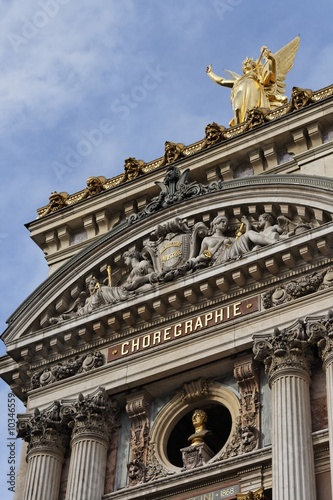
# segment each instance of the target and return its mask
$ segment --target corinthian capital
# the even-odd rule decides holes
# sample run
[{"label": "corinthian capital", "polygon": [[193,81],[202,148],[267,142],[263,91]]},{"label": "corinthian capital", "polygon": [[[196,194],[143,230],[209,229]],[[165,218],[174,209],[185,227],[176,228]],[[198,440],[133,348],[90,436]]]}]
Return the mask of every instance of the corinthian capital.
[{"label": "corinthian capital", "polygon": [[310,370],[313,357],[312,345],[310,344],[303,323],[298,320],[288,328],[281,331],[277,328],[274,331],[273,335],[265,338],[254,338],[254,345],[253,350],[255,359],[264,363],[266,372],[270,379],[281,374],[296,371],[310,374]]},{"label": "corinthian capital", "polygon": [[103,438],[110,437],[111,433],[115,428],[118,414],[115,403],[111,401],[104,388],[99,388],[93,393],[86,396],[79,394],[77,401],[71,403],[69,407],[65,409],[64,413],[66,413],[69,420],[69,424],[73,429],[73,436],[86,433],[92,433]]},{"label": "corinthian capital", "polygon": [[319,354],[324,364],[333,361],[333,311],[330,310],[327,316],[317,317],[312,317],[306,318],[306,331],[309,338],[310,342],[317,345]]},{"label": "corinthian capital", "polygon": [[69,429],[61,414],[61,404],[56,400],[49,408],[41,411],[37,408],[35,409],[34,414],[26,414],[18,415],[18,421],[17,426],[18,432],[18,436],[24,439],[28,444],[28,453],[40,449],[48,449],[51,451],[56,451],[63,454],[68,443],[70,430]]}]

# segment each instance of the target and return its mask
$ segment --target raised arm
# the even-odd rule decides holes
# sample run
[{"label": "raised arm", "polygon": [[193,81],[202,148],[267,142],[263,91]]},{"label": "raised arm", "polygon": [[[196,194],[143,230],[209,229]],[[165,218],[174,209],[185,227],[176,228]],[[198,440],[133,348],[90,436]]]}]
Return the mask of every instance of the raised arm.
[{"label": "raised arm", "polygon": [[210,65],[206,67],[206,72],[211,79],[216,83],[223,86],[232,88],[234,84],[234,81],[225,79],[220,76],[219,76],[212,71],[212,65]]}]

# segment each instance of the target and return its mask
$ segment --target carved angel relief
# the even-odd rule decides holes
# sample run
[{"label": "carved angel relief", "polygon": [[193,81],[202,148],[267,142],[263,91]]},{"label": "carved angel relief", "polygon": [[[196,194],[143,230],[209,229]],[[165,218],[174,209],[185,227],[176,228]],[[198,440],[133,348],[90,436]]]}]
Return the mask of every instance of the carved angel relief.
[{"label": "carved angel relief", "polygon": [[240,225],[236,232],[231,232],[229,228],[229,219],[225,216],[216,216],[208,227],[201,221],[190,227],[187,220],[179,217],[164,224],[159,224],[151,234],[150,239],[141,251],[126,251],[123,255],[123,261],[127,269],[127,274],[121,284],[115,284],[111,276],[111,271],[108,265],[109,275],[106,279],[98,279],[94,276],[90,276],[86,282],[86,290],[82,290],[78,297],[70,308],[59,316],[50,318],[50,323],[55,324],[59,322],[88,314],[105,305],[110,305],[133,298],[137,294],[148,290],[161,284],[189,274],[206,267],[220,265],[238,259],[267,245],[273,245],[279,241],[313,228],[313,223],[293,222],[282,215],[278,217],[275,224],[271,214],[265,213],[259,216],[255,228],[246,216],[241,217]]}]

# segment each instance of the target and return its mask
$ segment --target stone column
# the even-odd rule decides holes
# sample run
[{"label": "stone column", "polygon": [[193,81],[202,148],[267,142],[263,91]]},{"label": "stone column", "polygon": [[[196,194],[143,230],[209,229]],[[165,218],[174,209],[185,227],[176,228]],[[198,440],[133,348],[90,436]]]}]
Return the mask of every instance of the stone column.
[{"label": "stone column", "polygon": [[18,435],[24,438],[28,443],[27,462],[27,472],[23,496],[23,500],[58,500],[60,485],[63,460],[66,447],[68,443],[69,429],[60,416],[60,404],[56,402],[49,408],[41,412],[36,408],[34,415],[18,415]]},{"label": "stone column", "polygon": [[[333,313],[331,310],[327,317],[306,318],[306,328],[311,342],[315,343],[318,347],[318,351],[323,363],[323,369],[326,375],[327,406],[328,412],[329,445],[330,451],[330,463],[333,464]],[[333,493],[333,472],[331,469],[331,489]]]},{"label": "stone column", "polygon": [[116,413],[115,405],[111,402],[104,389],[100,388],[92,394],[85,397],[81,394],[68,412],[72,420],[71,424],[73,428],[71,443],[71,455],[66,494],[66,500],[100,500],[104,492],[104,487],[106,468],[106,459],[110,441],[111,435],[115,425]]},{"label": "stone column", "polygon": [[313,357],[312,348],[304,331],[304,325],[298,320],[290,327],[282,331],[276,329],[272,337],[264,339],[255,338],[254,351],[255,359],[264,362],[272,393],[272,464],[273,486],[273,500],[316,500],[314,460],[312,438],[310,398],[310,369]]}]

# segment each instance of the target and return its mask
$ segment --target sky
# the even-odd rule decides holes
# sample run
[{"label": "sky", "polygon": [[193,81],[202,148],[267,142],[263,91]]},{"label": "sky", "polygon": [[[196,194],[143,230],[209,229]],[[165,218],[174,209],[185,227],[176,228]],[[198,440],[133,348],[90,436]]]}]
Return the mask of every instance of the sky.
[{"label": "sky", "polygon": [[[280,0],[276,3],[256,0],[55,0],[0,0],[0,145],[1,191],[0,245],[2,289],[7,291],[0,304],[1,333],[6,329],[6,320],[24,300],[49,274],[42,252],[30,238],[25,224],[37,218],[37,208],[46,205],[52,191],[74,193],[86,187],[86,179],[92,175],[110,178],[123,172],[124,159],[133,156],[147,162],[164,155],[164,141],[180,142],[187,145],[203,138],[205,126],[214,121],[227,127],[231,117],[230,90],[214,84],[206,75],[206,66],[211,63],[214,71],[223,77],[225,68],[241,74],[241,63],[247,57],[258,58],[262,45],[266,46],[274,53],[298,35],[302,38],[294,65],[286,80],[286,94],[289,98],[293,86],[318,90],[333,83],[333,41],[332,32],[333,0],[321,0],[314,5],[312,0]],[[8,386],[0,381],[0,460],[2,500],[13,499],[5,476],[10,471],[8,439]],[[5,354],[5,345],[0,340],[0,356]],[[24,408],[16,401],[16,411],[23,412]],[[15,449],[18,456],[18,442]]]}]

